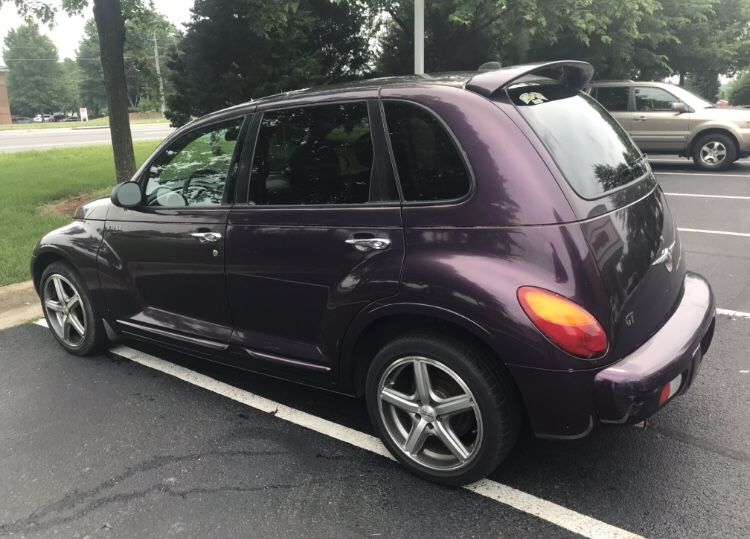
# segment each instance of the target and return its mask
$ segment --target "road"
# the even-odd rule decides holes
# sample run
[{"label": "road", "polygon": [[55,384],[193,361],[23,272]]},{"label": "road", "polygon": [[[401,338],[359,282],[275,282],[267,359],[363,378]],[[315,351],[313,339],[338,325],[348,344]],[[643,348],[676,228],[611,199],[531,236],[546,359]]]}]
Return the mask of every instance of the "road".
[{"label": "road", "polygon": [[363,402],[211,365],[172,352],[129,342],[103,356],[83,359],[64,354],[44,327],[27,325],[0,332],[0,478],[4,493],[0,500],[0,536],[183,537],[574,537],[576,533],[589,537],[750,537],[750,322],[750,256],[750,163],[742,162],[726,173],[703,175],[681,161],[655,160],[653,165],[678,224],[689,268],[705,274],[714,286],[721,311],[713,345],[690,392],[669,404],[643,428],[607,427],[575,442],[542,441],[525,432],[516,450],[484,486],[490,498],[462,489],[442,488],[414,478],[390,460],[378,455]]},{"label": "road", "polygon": [[[0,131],[0,153],[15,152],[34,150],[44,150],[56,148],[87,146],[99,144],[111,144],[109,127],[73,127],[71,128],[57,128],[26,130],[16,130]],[[131,124],[132,137],[134,141],[143,140],[161,140],[174,130],[167,124],[162,123],[158,124]]]}]

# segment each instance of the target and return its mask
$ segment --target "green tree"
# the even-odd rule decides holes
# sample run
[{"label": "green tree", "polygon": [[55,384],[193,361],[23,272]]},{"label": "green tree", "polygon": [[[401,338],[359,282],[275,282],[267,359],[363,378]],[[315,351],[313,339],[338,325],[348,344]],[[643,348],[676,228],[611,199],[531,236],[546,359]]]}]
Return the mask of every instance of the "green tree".
[{"label": "green tree", "polygon": [[[124,52],[128,101],[130,109],[149,110],[158,110],[160,101],[160,86],[155,66],[154,39],[156,39],[162,71],[166,71],[167,53],[176,47],[180,34],[176,27],[163,16],[148,6],[135,13],[126,22],[126,31]],[[101,63],[95,52],[99,50],[99,41],[94,20],[86,22],[83,38],[79,45],[77,61],[81,71],[81,93],[86,104],[91,110],[99,112],[106,104]],[[171,90],[166,74],[162,73],[166,83],[165,94]]]},{"label": "green tree", "polygon": [[746,105],[750,105],[750,72],[746,71],[735,80],[729,91],[729,101],[733,106]]},{"label": "green tree", "polygon": [[[648,25],[657,7],[656,0],[572,0],[565,2],[554,0],[432,0],[425,5],[426,70],[431,71],[471,69],[488,60],[498,60],[505,64],[570,57],[591,60],[602,74],[625,73],[633,70],[633,59],[640,55],[644,62],[657,63],[663,60],[648,52],[639,42],[643,37],[641,28]],[[413,68],[413,1],[371,0],[367,5],[373,10],[383,10],[388,16],[382,39],[382,51],[376,64],[381,74],[409,74]]]},{"label": "green tree", "polygon": [[10,106],[14,114],[32,116],[38,113],[48,113],[57,111],[61,105],[60,93],[63,83],[63,72],[59,63],[57,49],[50,39],[39,32],[39,27],[33,23],[28,23],[8,32],[3,53],[9,71],[7,80]]},{"label": "green tree", "polygon": [[91,116],[100,116],[107,105],[107,99],[99,51],[99,41],[95,23],[93,19],[86,22],[84,29],[84,37],[79,44],[76,61],[79,67],[80,75],[79,90],[83,106],[87,107]]},{"label": "green tree", "polygon": [[272,93],[355,77],[365,70],[368,57],[368,42],[362,31],[364,23],[364,8],[357,3],[326,0],[281,0],[272,4],[258,0],[196,0],[191,21],[184,37],[169,62],[174,93],[169,99],[167,115],[175,126],[184,123],[191,117]]},{"label": "green tree", "polygon": [[34,16],[45,23],[53,21],[58,9],[77,14],[91,1],[100,43],[100,55],[107,95],[110,129],[115,165],[117,182],[129,180],[135,172],[135,163],[128,111],[127,85],[124,60],[125,22],[130,14],[142,8],[142,0],[84,0],[63,0],[59,2],[46,2],[42,0],[0,0],[0,8],[4,2],[13,3],[21,14]]}]

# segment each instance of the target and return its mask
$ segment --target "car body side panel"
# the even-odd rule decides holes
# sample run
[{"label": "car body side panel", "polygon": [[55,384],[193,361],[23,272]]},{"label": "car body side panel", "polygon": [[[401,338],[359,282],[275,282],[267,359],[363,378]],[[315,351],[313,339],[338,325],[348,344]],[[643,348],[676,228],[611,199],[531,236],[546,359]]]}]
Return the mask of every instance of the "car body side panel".
[{"label": "car body side panel", "polygon": [[42,238],[36,247],[31,262],[31,269],[38,292],[40,292],[38,279],[46,266],[52,258],[61,258],[75,268],[81,276],[96,305],[102,305],[101,290],[97,263],[105,222],[104,220],[75,220],[69,224],[50,232]]}]

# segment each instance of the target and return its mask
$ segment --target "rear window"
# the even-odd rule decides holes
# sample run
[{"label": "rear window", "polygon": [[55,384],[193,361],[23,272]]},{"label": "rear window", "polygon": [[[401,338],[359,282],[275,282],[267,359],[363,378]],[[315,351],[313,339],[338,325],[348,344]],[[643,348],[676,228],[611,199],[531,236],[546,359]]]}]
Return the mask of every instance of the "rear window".
[{"label": "rear window", "polygon": [[593,90],[592,96],[610,112],[623,112],[628,111],[629,91],[629,87],[600,87]]},{"label": "rear window", "polygon": [[564,86],[552,85],[518,85],[507,90],[510,98],[547,148],[571,187],[583,198],[592,199],[625,185],[643,176],[648,167],[640,152],[617,121],[595,100],[579,91]]}]

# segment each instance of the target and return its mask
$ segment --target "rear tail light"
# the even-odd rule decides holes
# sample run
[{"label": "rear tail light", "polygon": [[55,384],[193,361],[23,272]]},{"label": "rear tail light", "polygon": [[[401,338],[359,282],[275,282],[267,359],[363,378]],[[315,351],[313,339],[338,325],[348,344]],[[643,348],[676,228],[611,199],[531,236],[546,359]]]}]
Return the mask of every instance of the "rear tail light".
[{"label": "rear tail light", "polygon": [[525,312],[537,328],[553,343],[568,353],[577,357],[588,359],[601,357],[607,351],[608,341],[605,331],[593,315],[577,304],[562,296],[546,290],[534,287],[521,287],[517,293],[519,302]]}]

